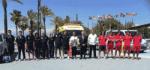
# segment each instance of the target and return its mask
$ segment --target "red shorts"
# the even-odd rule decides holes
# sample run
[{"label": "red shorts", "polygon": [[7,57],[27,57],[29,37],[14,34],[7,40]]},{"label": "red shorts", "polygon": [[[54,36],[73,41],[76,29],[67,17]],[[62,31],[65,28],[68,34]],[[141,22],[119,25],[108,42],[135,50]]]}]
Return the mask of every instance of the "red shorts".
[{"label": "red shorts", "polygon": [[125,45],[123,49],[125,51],[131,51],[131,49],[129,45]]},{"label": "red shorts", "polygon": [[140,46],[134,46],[133,49],[134,52],[140,52],[141,48]]},{"label": "red shorts", "polygon": [[108,45],[108,49],[111,50],[113,50],[113,45]]},{"label": "red shorts", "polygon": [[118,44],[115,49],[117,50],[121,50],[121,45],[119,46]]}]

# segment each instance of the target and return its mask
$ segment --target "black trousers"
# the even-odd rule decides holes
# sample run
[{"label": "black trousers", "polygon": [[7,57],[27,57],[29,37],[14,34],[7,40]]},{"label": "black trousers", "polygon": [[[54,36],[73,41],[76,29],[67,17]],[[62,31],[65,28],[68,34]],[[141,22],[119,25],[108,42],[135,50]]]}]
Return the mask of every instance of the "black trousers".
[{"label": "black trousers", "polygon": [[94,54],[94,58],[96,58],[96,45],[90,45],[89,58],[91,58],[92,54],[92,50]]},{"label": "black trousers", "polygon": [[13,56],[14,54],[14,45],[9,44],[8,47],[8,52],[10,56]]},{"label": "black trousers", "polygon": [[36,58],[40,59],[41,55],[41,50],[42,50],[40,46],[36,46],[36,48],[35,52]]},{"label": "black trousers", "polygon": [[54,58],[54,45],[51,45],[50,43],[49,48],[49,53],[48,53],[50,57],[50,58]]},{"label": "black trousers", "polygon": [[25,59],[25,46],[23,44],[22,46],[18,46],[18,59],[21,59],[21,51],[23,55],[23,59]]},{"label": "black trousers", "polygon": [[80,53],[80,58],[83,58],[83,55],[85,59],[86,53],[86,46],[81,46]]},{"label": "black trousers", "polygon": [[76,58],[77,50],[77,48],[76,47],[72,47],[72,57],[75,58]]},{"label": "black trousers", "polygon": [[42,49],[42,55],[43,59],[48,58],[48,47],[43,46]]}]

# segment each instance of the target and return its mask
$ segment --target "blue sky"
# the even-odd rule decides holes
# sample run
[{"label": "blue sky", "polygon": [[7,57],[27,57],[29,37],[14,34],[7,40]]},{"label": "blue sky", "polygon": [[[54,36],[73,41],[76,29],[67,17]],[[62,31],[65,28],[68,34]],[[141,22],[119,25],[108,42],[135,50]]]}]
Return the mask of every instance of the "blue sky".
[{"label": "blue sky", "polygon": [[[121,12],[136,12],[138,14],[135,18],[134,16],[133,19],[136,24],[140,24],[149,23],[150,21],[150,3],[148,6],[147,0],[43,0],[42,3],[43,4],[47,5],[48,7],[52,9],[52,11],[56,14],[54,15],[61,16],[63,18],[68,15],[69,16],[71,17],[71,20],[75,20],[75,15],[78,14],[79,18],[79,20],[83,21],[84,25],[88,26],[87,25],[88,23],[92,24],[92,21],[87,18],[90,16],[100,16],[108,14],[113,14],[113,15],[117,14]],[[9,24],[8,25],[9,29],[14,30],[15,27],[10,20],[10,11],[11,13],[13,9],[16,9],[21,11],[23,15],[27,15],[26,12],[27,11],[30,9],[37,11],[37,0],[22,0],[23,4],[23,5],[18,4],[10,0],[8,0],[8,20]],[[3,32],[3,10],[2,5],[0,0],[0,27],[1,25],[0,30],[1,30],[0,32]],[[53,24],[51,24],[50,19],[51,18],[47,18],[47,20],[46,24],[48,29],[52,29],[53,28]],[[127,21],[129,21],[133,18],[129,17],[126,17],[128,18],[118,18],[120,19],[117,19],[123,23],[125,23],[125,19]]]}]

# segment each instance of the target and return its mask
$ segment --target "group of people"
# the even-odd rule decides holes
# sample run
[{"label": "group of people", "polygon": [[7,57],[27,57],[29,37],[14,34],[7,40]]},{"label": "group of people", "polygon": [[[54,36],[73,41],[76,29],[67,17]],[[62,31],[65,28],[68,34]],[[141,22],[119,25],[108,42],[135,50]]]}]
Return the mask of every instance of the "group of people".
[{"label": "group of people", "polygon": [[[81,35],[77,36],[77,35],[74,31],[70,37],[67,32],[63,32],[63,33],[56,32],[55,34],[50,34],[48,37],[44,32],[40,37],[38,33],[33,34],[30,30],[29,33],[26,37],[24,36],[22,31],[19,31],[19,35],[15,38],[11,33],[11,30],[9,30],[6,39],[7,44],[8,46],[9,54],[12,58],[14,56],[15,44],[15,42],[18,49],[18,60],[27,60],[25,52],[26,53],[27,51],[28,55],[28,58],[29,60],[34,59],[43,59],[56,58],[64,59],[66,56],[69,60],[70,58],[74,59],[77,58],[78,53],[80,55],[80,59],[84,59],[88,57],[88,58],[92,58],[92,53],[92,51],[94,55],[93,56],[95,58],[102,58],[101,52],[103,52],[103,57],[109,58],[108,57],[116,58],[120,57],[119,58],[123,57],[121,55],[122,51],[124,53],[123,58],[127,57],[126,56],[126,54],[128,54],[128,58],[132,58],[130,56],[131,51],[133,51],[133,58],[135,59],[139,59],[139,57],[138,57],[141,47],[140,43],[142,38],[140,34],[136,34],[133,38],[129,32],[126,32],[126,35],[124,36],[123,37],[119,31],[117,34],[115,34],[111,32],[107,35],[103,32],[98,36],[92,30],[91,33],[88,35],[87,36],[83,30],[81,33]],[[96,52],[98,48],[99,50],[98,56]],[[23,58],[21,59],[21,53],[22,51]],[[133,47],[131,47],[131,42],[133,42]],[[115,51],[115,54],[112,52]],[[124,42],[124,46],[123,44]],[[117,54],[118,52],[118,56]],[[59,58],[58,56],[59,54]],[[136,58],[135,56],[136,54]],[[123,46],[125,47],[122,47]]]},{"label": "group of people", "polygon": [[[126,53],[127,54],[129,55],[127,56],[130,60],[131,57],[130,56],[131,50],[133,53],[133,59],[140,59],[139,56],[139,54],[141,50],[141,44],[142,36],[138,33],[136,33],[133,37],[130,32],[126,32],[125,36],[121,34],[121,33],[119,30],[117,34],[116,34],[112,32],[111,32],[106,36],[104,32],[101,33],[98,38],[99,44],[98,43],[99,47],[99,57],[102,50],[104,53],[104,57],[106,53],[107,54],[106,57],[110,56],[109,55],[110,52],[111,54],[110,53],[111,57],[116,58],[117,58],[117,52],[118,54],[118,58],[124,58],[126,57]],[[123,53],[123,57],[121,55],[122,51]],[[112,52],[115,51],[115,53]]]}]

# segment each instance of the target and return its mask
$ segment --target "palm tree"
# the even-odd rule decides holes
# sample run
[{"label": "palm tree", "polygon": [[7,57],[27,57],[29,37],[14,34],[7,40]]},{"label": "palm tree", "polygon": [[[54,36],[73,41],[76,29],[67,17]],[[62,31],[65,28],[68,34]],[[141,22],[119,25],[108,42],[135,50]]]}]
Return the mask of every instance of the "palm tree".
[{"label": "palm tree", "polygon": [[41,6],[40,10],[42,14],[44,26],[44,32],[46,35],[46,26],[45,21],[46,23],[46,17],[49,16],[53,16],[54,14],[51,9],[50,9],[46,6]]},{"label": "palm tree", "polygon": [[33,32],[33,25],[35,21],[35,20],[37,17],[37,13],[35,12],[32,11],[34,10],[30,10],[28,11],[27,12],[28,17],[30,20],[30,28],[28,28],[32,31],[30,32]]},{"label": "palm tree", "polygon": [[21,20],[21,16],[22,16],[20,11],[16,10],[13,10],[13,12],[9,14],[11,14],[11,21],[13,21],[15,23],[16,27],[16,37],[18,34],[18,25]]},{"label": "palm tree", "polygon": [[56,32],[59,26],[63,26],[64,24],[64,22],[62,18],[58,16],[56,16],[52,21],[55,25],[55,32]]},{"label": "palm tree", "polygon": [[41,21],[41,17],[40,13],[41,15],[40,10],[41,4],[41,0],[37,0],[38,2],[38,9],[37,7],[38,11],[38,19],[37,23],[38,23],[37,27],[37,31],[39,36],[41,35],[41,30],[40,25]]},{"label": "palm tree", "polygon": [[67,15],[65,19],[64,20],[65,25],[66,24],[70,23],[70,17],[68,16]]},{"label": "palm tree", "polygon": [[[2,0],[2,4],[4,12],[4,32],[7,36],[7,29],[8,31],[7,22],[7,0]],[[19,0],[11,0],[16,2],[21,4],[23,3]]]},{"label": "palm tree", "polygon": [[18,23],[18,26],[23,32],[24,35],[24,31],[28,28],[28,18],[24,16],[21,18],[21,21],[19,25]]}]

